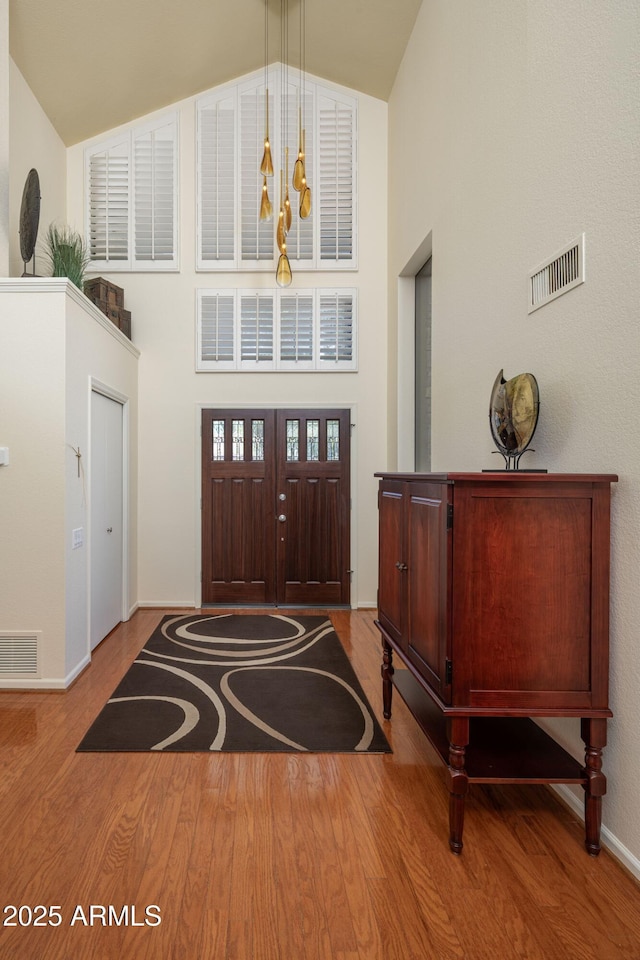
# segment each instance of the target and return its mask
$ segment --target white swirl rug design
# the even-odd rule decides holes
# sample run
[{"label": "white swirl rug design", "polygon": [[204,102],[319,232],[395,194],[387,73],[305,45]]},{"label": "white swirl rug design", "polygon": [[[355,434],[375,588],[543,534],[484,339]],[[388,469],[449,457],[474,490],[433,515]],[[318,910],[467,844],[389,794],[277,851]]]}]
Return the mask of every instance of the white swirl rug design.
[{"label": "white swirl rug design", "polygon": [[209,615],[167,616],[162,620],[81,742],[77,751],[282,752],[333,752],[380,753],[391,751],[330,620],[315,616],[253,615]]}]

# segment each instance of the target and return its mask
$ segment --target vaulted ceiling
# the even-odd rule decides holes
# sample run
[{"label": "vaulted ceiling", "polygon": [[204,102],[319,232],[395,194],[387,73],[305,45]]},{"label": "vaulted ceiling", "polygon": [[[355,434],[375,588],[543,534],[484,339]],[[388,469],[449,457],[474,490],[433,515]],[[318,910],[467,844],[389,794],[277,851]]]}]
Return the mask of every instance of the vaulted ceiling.
[{"label": "vaulted ceiling", "polygon": [[[265,0],[34,0],[10,0],[10,54],[65,144],[69,145],[264,66],[265,56]],[[304,0],[306,23],[306,69],[310,73],[381,99],[387,100],[422,0]],[[281,9],[288,3],[289,63],[299,66],[301,0],[268,0],[269,61],[281,60]]]}]

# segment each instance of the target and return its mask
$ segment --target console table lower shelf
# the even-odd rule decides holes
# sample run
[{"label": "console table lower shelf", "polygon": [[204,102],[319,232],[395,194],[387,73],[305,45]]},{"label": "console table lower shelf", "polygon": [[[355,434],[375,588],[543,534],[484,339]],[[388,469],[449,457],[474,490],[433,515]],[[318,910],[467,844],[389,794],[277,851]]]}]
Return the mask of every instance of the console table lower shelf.
[{"label": "console table lower shelf", "polygon": [[[528,717],[446,715],[407,668],[394,671],[392,681],[424,733],[448,768],[450,847],[455,854],[461,853],[465,797],[469,783],[500,784],[512,783],[527,784],[580,784],[585,790],[585,846],[589,854],[598,855],[600,847],[601,797],[604,793],[606,781],[599,769],[590,772]],[[582,733],[587,745],[587,764],[591,753],[600,756],[602,750],[589,746],[606,722],[586,719],[582,719]]]}]

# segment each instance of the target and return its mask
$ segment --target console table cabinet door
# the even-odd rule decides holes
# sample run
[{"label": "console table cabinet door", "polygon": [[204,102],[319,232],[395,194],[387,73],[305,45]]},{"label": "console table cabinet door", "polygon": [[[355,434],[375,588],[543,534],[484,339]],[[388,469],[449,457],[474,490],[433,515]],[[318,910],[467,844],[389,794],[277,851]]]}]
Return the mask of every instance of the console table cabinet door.
[{"label": "console table cabinet door", "polygon": [[405,539],[405,502],[406,484],[394,481],[381,482],[379,493],[379,523],[380,539],[378,600],[379,616],[385,628],[394,641],[406,649],[404,632],[407,588],[407,569]]},{"label": "console table cabinet door", "polygon": [[444,702],[450,702],[450,685],[447,668],[449,658],[450,638],[451,535],[447,525],[448,507],[448,488],[446,484],[416,483],[406,485],[405,497],[407,521],[406,536],[407,540],[408,620],[406,627],[406,649],[410,661]]},{"label": "console table cabinet door", "polygon": [[[545,483],[456,483],[454,490],[454,594],[456,598],[453,619],[454,704],[472,707],[578,709],[607,706],[602,678],[608,638],[598,607],[608,607],[608,513],[598,505],[603,493],[608,499],[609,485],[556,483],[549,480]],[[598,528],[604,518],[606,533]]]}]

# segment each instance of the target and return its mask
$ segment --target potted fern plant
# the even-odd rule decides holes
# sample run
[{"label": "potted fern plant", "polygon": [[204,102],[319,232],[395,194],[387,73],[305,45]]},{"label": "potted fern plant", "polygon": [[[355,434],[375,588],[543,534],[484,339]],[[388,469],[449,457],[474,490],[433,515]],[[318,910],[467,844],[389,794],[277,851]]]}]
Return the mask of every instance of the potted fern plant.
[{"label": "potted fern plant", "polygon": [[80,234],[66,225],[62,226],[53,223],[49,225],[44,240],[45,256],[51,266],[51,277],[66,277],[82,291],[84,287],[84,275],[89,262],[89,257],[86,245]]}]

